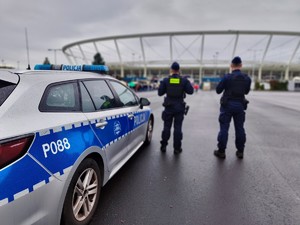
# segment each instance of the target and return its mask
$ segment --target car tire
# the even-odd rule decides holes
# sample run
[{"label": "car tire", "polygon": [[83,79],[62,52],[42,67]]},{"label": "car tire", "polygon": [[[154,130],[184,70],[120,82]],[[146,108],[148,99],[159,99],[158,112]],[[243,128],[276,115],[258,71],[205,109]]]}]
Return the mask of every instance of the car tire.
[{"label": "car tire", "polygon": [[96,161],[90,158],[86,158],[79,166],[75,172],[69,185],[64,203],[62,215],[62,224],[67,225],[86,225],[90,222],[99,202],[99,198],[100,194],[102,181],[101,180],[101,175],[99,167],[96,162]]},{"label": "car tire", "polygon": [[148,122],[146,135],[144,143],[146,146],[149,145],[152,139],[153,132],[153,128],[154,122],[152,118],[150,117],[149,121]]}]

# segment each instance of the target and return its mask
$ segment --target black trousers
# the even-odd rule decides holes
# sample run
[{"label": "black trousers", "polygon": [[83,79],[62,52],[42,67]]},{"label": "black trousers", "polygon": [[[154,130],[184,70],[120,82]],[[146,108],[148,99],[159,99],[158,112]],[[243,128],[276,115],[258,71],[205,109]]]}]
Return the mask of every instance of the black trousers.
[{"label": "black trousers", "polygon": [[164,122],[164,125],[161,137],[162,138],[161,143],[162,146],[166,146],[168,145],[168,141],[169,139],[171,134],[171,130],[173,122],[174,122],[173,141],[174,150],[175,149],[179,149],[181,148],[183,135],[182,132],[182,125],[184,117],[184,112],[174,112],[166,110],[164,110],[162,114],[162,118]]},{"label": "black trousers", "polygon": [[235,132],[235,143],[237,150],[243,152],[245,147],[246,137],[245,128],[244,130],[245,114],[244,108],[241,102],[229,102],[225,107],[221,106],[220,109],[219,122],[220,126],[220,130],[218,134],[218,149],[221,151],[225,151],[226,147],[227,147],[228,135],[231,120],[233,117]]}]

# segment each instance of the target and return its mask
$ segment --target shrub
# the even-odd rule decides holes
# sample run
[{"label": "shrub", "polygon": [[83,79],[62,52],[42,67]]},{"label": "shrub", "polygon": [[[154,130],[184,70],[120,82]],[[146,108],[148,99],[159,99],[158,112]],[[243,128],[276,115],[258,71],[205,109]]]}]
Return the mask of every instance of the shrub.
[{"label": "shrub", "polygon": [[255,83],[255,90],[265,90],[264,84],[260,84],[257,80]]},{"label": "shrub", "polygon": [[286,81],[283,82],[275,80],[271,80],[270,83],[270,90],[275,90],[286,91],[288,90],[287,86],[288,88],[288,82]]}]

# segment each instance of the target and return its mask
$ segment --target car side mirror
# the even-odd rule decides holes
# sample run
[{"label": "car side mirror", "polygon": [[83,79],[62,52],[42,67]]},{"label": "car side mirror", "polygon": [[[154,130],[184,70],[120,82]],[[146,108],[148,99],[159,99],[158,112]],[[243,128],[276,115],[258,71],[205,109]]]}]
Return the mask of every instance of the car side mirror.
[{"label": "car side mirror", "polygon": [[146,98],[141,97],[139,101],[140,105],[140,107],[142,110],[144,106],[149,106],[150,105],[150,101]]}]

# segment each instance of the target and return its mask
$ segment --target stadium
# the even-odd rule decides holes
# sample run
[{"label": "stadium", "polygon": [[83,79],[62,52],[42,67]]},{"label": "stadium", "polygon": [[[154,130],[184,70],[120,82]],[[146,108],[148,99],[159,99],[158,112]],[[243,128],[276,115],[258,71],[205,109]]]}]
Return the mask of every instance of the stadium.
[{"label": "stadium", "polygon": [[182,74],[189,76],[196,82],[200,83],[206,80],[213,81],[221,75],[228,72],[231,59],[237,55],[241,57],[243,61],[243,71],[249,74],[255,82],[267,82],[271,80],[284,81],[291,81],[300,77],[300,32],[264,31],[246,31],[228,30],[226,31],[185,31],[135,34],[103,37],[77,41],[66,45],[62,48],[63,52],[70,64],[91,64],[94,60],[95,53],[100,53],[109,69],[112,75],[123,78],[133,77],[148,78],[168,76],[170,63],[177,60],[180,64],[182,69]]}]

